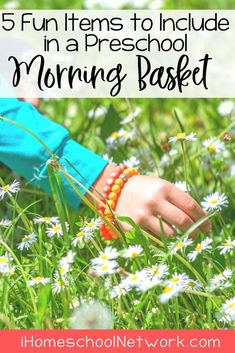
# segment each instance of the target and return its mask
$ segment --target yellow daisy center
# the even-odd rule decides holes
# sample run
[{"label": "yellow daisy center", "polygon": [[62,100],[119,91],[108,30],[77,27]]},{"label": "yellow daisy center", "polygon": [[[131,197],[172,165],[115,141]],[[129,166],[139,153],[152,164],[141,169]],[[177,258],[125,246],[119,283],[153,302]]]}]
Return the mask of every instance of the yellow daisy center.
[{"label": "yellow daisy center", "polygon": [[51,217],[42,217],[42,221],[45,221],[46,222],[51,220]]},{"label": "yellow daisy center", "polygon": [[132,252],[131,255],[132,258],[138,257],[139,254],[136,252]]},{"label": "yellow daisy center", "polygon": [[37,277],[34,279],[36,283],[37,282],[38,282],[42,280],[42,277]]},{"label": "yellow daisy center", "polygon": [[77,233],[76,236],[77,237],[83,237],[84,236],[84,232],[82,231],[81,231]]},{"label": "yellow daisy center", "polygon": [[165,287],[163,291],[164,294],[170,293],[173,289],[172,287]]},{"label": "yellow daisy center", "polygon": [[219,274],[218,277],[218,279],[222,280],[226,279],[225,278],[223,274]]},{"label": "yellow daisy center", "polygon": [[112,133],[111,136],[113,139],[117,139],[119,137],[119,133],[116,131]]},{"label": "yellow daisy center", "polygon": [[8,261],[7,257],[4,257],[0,258],[0,263],[6,263]]},{"label": "yellow daisy center", "polygon": [[180,242],[176,244],[176,248],[180,249],[184,247],[184,246],[183,242]]},{"label": "yellow daisy center", "polygon": [[2,190],[5,192],[9,191],[10,187],[9,185],[6,185],[2,187]]},{"label": "yellow daisy center", "polygon": [[228,304],[228,308],[232,309],[235,308],[235,301],[233,302]]},{"label": "yellow daisy center", "polygon": [[197,244],[197,247],[196,245],[195,250],[199,252],[200,250],[201,252],[202,248],[201,244]]},{"label": "yellow daisy center", "polygon": [[22,240],[23,243],[27,242],[30,238],[30,236],[25,236]]},{"label": "yellow daisy center", "polygon": [[190,281],[186,284],[190,287],[194,287],[195,285],[194,281]]},{"label": "yellow daisy center", "polygon": [[184,132],[182,133],[177,133],[176,138],[179,139],[185,139],[186,137],[186,133]]},{"label": "yellow daisy center", "polygon": [[94,226],[94,222],[92,220],[91,222],[87,224],[88,229],[89,228],[92,228]]},{"label": "yellow daisy center", "polygon": [[151,270],[154,276],[155,275],[161,275],[161,271],[155,266],[153,266],[152,265]]},{"label": "yellow daisy center", "polygon": [[54,225],[53,227],[53,231],[56,232],[60,231],[60,226],[58,225]]},{"label": "yellow daisy center", "polygon": [[212,199],[210,202],[210,204],[214,205],[218,204],[218,199]]},{"label": "yellow daisy center", "polygon": [[133,281],[133,282],[138,280],[138,276],[136,275],[132,275],[134,276],[131,276],[130,280]]},{"label": "yellow daisy center", "polygon": [[105,254],[104,253],[101,257],[102,260],[104,260],[108,259],[108,256]]},{"label": "yellow daisy center", "polygon": [[108,270],[108,266],[107,265],[103,265],[101,268],[102,271],[104,271]]},{"label": "yellow daisy center", "polygon": [[231,245],[231,242],[226,242],[225,245],[225,247],[231,247],[232,243]]},{"label": "yellow daisy center", "polygon": [[216,146],[212,144],[213,145],[208,146],[208,148],[207,148],[209,152],[209,153],[214,154],[216,153]]},{"label": "yellow daisy center", "polygon": [[179,281],[179,277],[174,277],[170,280],[174,283],[177,283]]}]

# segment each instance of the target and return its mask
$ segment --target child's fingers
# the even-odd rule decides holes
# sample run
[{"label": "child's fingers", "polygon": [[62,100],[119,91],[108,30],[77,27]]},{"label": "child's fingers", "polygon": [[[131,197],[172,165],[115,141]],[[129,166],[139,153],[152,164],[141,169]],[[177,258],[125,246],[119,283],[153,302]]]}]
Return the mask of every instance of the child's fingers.
[{"label": "child's fingers", "polygon": [[158,237],[161,237],[162,235],[162,229],[167,237],[169,237],[176,234],[173,228],[169,225],[163,221],[162,220],[160,225],[160,222],[156,217],[152,216],[150,217],[149,217],[144,227],[145,229]]},{"label": "child's fingers", "polygon": [[[206,214],[198,204],[191,196],[177,188],[177,187],[173,186],[174,190],[173,189],[171,193],[169,193],[167,197],[168,201],[183,211],[195,222],[199,220],[200,218],[205,217]],[[199,228],[203,231],[209,231],[211,227],[210,221],[206,220]]]},{"label": "child's fingers", "polygon": [[[157,209],[156,213],[162,217],[168,224],[172,224],[173,225],[183,232],[186,232],[194,223],[194,222],[189,216],[189,215],[184,212],[180,209],[176,207],[176,206],[166,201],[162,203],[161,207]],[[199,230],[197,228],[192,234],[193,237],[195,237],[199,234]]]}]

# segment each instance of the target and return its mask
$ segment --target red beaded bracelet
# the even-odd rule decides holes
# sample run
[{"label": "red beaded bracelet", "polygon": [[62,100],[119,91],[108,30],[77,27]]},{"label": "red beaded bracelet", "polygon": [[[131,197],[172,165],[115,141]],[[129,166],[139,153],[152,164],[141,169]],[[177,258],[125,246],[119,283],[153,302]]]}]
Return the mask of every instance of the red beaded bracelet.
[{"label": "red beaded bracelet", "polygon": [[[139,174],[138,170],[134,168],[126,166],[125,164],[121,164],[121,165],[117,167],[115,172],[111,173],[110,178],[108,178],[105,186],[103,192],[104,200],[102,200],[102,204],[99,205],[99,210],[101,214],[108,219],[110,223],[114,224],[113,216],[113,212],[116,207],[117,201],[122,189],[129,178],[135,175]],[[104,222],[100,226],[100,233],[103,238],[107,240],[117,239],[117,234],[108,226]]]}]

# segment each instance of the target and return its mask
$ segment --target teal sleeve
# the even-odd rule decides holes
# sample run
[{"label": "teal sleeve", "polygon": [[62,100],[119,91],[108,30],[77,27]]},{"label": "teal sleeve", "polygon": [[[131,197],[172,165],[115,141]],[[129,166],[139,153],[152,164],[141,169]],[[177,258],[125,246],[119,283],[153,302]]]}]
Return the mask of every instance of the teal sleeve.
[{"label": "teal sleeve", "polygon": [[[60,162],[69,174],[76,178],[79,181],[89,190],[108,162],[69,138],[69,133],[64,127],[49,120],[30,104],[13,98],[0,100],[0,115],[12,120],[24,126],[30,130],[41,139],[54,154],[58,157]],[[50,188],[46,164],[50,156],[43,146],[31,135],[18,126],[0,119],[0,162],[4,164],[23,177],[30,181],[36,186],[41,188],[50,193]],[[81,201],[76,193],[63,176],[61,176],[68,204],[74,208],[78,208]],[[80,187],[81,194],[85,194],[85,190]],[[75,166],[72,169],[71,165]],[[77,173],[74,168],[78,171]]]}]

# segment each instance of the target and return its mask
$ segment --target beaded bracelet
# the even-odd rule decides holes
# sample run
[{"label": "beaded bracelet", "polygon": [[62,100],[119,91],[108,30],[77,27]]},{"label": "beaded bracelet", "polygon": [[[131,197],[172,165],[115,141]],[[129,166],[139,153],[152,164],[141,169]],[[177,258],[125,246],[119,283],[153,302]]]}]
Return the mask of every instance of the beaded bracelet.
[{"label": "beaded bracelet", "polygon": [[[117,167],[115,172],[111,173],[110,178],[108,178],[105,186],[103,191],[103,195],[105,200],[102,200],[102,204],[99,205],[99,210],[101,214],[108,219],[110,223],[114,224],[113,213],[115,211],[116,205],[122,189],[129,178],[135,175],[139,174],[138,170],[134,168],[128,166],[124,164],[122,164]],[[103,238],[107,240],[117,239],[117,234],[108,226],[104,222],[100,226],[100,233]]]}]

